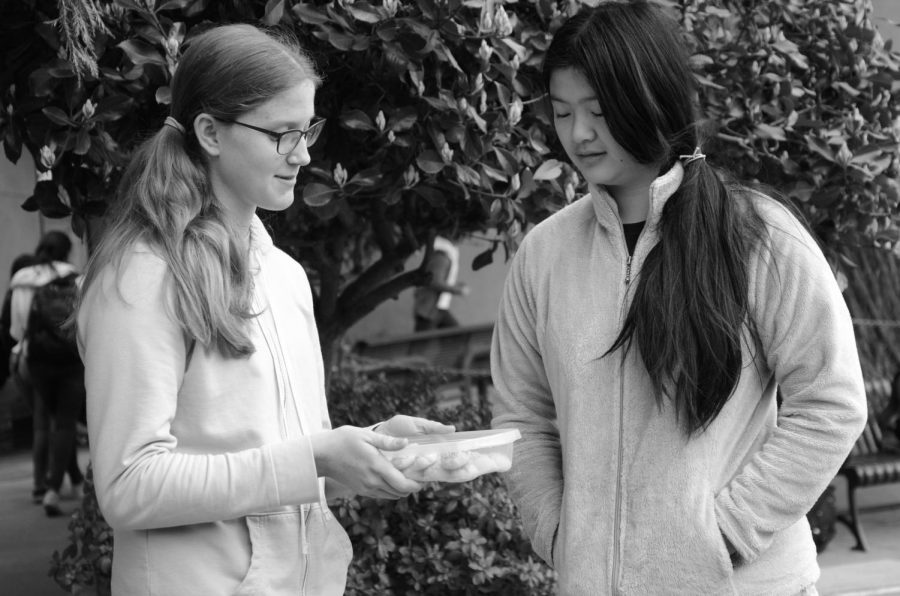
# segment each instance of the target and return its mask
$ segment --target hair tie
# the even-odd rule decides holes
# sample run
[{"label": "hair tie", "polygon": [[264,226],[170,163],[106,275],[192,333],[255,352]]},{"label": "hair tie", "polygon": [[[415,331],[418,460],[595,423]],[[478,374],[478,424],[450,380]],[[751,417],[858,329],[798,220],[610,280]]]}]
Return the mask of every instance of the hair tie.
[{"label": "hair tie", "polygon": [[167,116],[164,122],[164,125],[173,128],[182,134],[185,134],[185,128],[178,120],[171,116]]},{"label": "hair tie", "polygon": [[689,155],[680,155],[679,159],[684,161],[683,165],[686,166],[692,162],[698,160],[705,160],[706,158],[705,154],[702,153],[699,146],[696,146],[693,153]]}]

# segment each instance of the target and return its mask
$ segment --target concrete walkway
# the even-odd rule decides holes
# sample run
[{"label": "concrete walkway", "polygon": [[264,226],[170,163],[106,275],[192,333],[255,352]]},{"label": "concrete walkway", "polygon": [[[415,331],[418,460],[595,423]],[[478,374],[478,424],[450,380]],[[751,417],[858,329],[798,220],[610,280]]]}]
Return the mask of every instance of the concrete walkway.
[{"label": "concrete walkway", "polygon": [[[30,452],[20,451],[0,456],[0,594],[7,596],[60,596],[65,593],[47,574],[52,553],[65,547],[68,542],[68,517],[47,518],[41,506],[32,504],[30,500],[31,480]],[[838,524],[837,534],[819,557],[822,575],[817,587],[822,596],[900,596],[900,507],[869,511],[863,514],[863,522],[870,548],[868,553],[853,551],[854,540],[845,526]],[[75,510],[76,502],[63,501],[64,512]],[[88,460],[87,450],[81,450],[78,456],[85,467]],[[900,503],[900,483],[897,488]]]},{"label": "concrete walkway", "polygon": [[[48,519],[42,506],[31,503],[32,471],[30,452],[20,451],[15,453],[0,455],[0,594],[7,596],[60,596],[66,593],[48,575],[52,553],[56,550],[62,550],[68,543],[68,515]],[[62,505],[63,511],[67,514],[75,510],[78,505],[75,501],[63,500]],[[78,455],[84,471],[88,461],[87,450],[81,449]],[[67,479],[61,493],[65,497],[69,488]]]}]

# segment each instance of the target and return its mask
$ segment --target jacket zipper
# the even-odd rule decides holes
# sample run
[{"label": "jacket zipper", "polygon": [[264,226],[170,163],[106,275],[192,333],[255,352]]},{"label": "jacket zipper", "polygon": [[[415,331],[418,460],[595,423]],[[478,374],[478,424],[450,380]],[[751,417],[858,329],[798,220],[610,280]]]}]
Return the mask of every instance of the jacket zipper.
[{"label": "jacket zipper", "polygon": [[[613,564],[611,582],[611,594],[618,594],[618,578],[620,571],[621,513],[622,470],[623,466],[624,434],[625,384],[626,355],[623,351],[620,369],[620,388],[619,421],[616,478],[613,557]],[[625,277],[624,283],[626,288],[620,313],[620,324],[624,324],[626,308],[628,286],[631,280],[632,262],[633,254],[627,254]]]},{"label": "jacket zipper", "polygon": [[625,358],[623,354],[622,361],[620,383],[620,405],[616,482],[614,529],[614,544],[612,582],[611,594],[618,594],[618,578],[620,571],[621,514],[622,469],[623,465],[624,421],[624,386]]},{"label": "jacket zipper", "polygon": [[311,507],[307,507],[301,506],[301,554],[304,560],[304,565],[300,588],[300,596],[305,596],[307,579],[309,571],[310,559],[307,532],[311,511]]}]

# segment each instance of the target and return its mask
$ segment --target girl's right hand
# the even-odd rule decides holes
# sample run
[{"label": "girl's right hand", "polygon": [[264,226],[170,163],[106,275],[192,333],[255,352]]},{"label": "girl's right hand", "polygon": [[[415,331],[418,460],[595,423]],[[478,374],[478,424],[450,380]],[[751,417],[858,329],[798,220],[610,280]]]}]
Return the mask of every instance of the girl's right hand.
[{"label": "girl's right hand", "polygon": [[394,451],[405,447],[408,442],[405,438],[389,436],[369,430],[351,426],[343,426],[332,430],[319,433],[310,436],[316,466],[319,475],[329,477],[349,488],[356,494],[377,498],[398,499],[418,491],[423,487],[421,483],[408,479],[383,456],[379,451]]}]

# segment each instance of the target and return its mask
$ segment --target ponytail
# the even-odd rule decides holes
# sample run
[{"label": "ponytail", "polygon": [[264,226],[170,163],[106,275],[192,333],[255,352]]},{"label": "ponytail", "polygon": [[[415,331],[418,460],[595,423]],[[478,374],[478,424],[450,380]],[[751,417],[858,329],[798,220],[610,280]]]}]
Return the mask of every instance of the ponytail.
[{"label": "ponytail", "polygon": [[221,208],[213,196],[199,153],[199,148],[193,133],[172,125],[169,118],[157,133],[137,149],[119,184],[118,195],[109,228],[91,261],[85,280],[85,290],[107,264],[113,263],[117,268],[128,247],[137,242],[147,242],[168,265],[168,273],[174,286],[174,318],[181,323],[187,335],[205,346],[213,346],[224,355],[235,357],[248,355],[254,350],[244,321],[251,317],[251,278],[246,255],[233,240],[239,236],[229,226]]},{"label": "ponytail", "polygon": [[706,428],[714,420],[734,391],[742,370],[742,332],[747,321],[753,338],[757,332],[749,318],[749,255],[764,234],[764,223],[750,201],[740,199],[741,194],[730,190],[712,167],[698,155],[699,149],[693,154],[681,156],[686,167],[682,184],[664,205],[658,225],[659,239],[643,264],[633,300],[622,330],[608,353],[635,340],[655,390],[660,408],[666,398],[671,399],[688,433],[693,434]]}]

